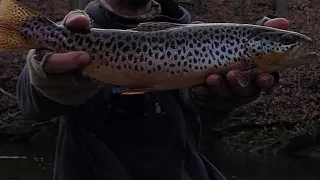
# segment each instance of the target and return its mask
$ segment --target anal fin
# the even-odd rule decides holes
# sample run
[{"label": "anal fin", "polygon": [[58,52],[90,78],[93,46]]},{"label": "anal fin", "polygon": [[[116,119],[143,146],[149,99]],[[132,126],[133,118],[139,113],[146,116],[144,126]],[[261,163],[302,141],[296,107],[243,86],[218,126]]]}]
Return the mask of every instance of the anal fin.
[{"label": "anal fin", "polygon": [[127,90],[120,94],[123,95],[140,95],[145,93],[150,92],[154,90],[153,88],[140,88],[142,89],[136,88],[128,88]]}]

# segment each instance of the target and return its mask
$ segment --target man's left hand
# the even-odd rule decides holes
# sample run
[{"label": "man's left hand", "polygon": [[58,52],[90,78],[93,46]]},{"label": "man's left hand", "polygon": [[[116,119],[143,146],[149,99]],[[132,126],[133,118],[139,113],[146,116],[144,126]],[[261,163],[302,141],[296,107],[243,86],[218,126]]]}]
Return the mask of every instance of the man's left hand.
[{"label": "man's left hand", "polygon": [[[208,104],[216,104],[212,108],[216,110],[229,110],[238,106],[243,105],[252,101],[259,97],[261,91],[268,91],[272,90],[277,83],[278,79],[278,73],[273,74],[265,73],[260,74],[254,79],[256,80],[252,82],[246,87],[241,87],[238,82],[234,75],[236,70],[230,70],[224,78],[218,74],[213,74],[206,78],[206,85],[201,85],[193,87],[196,96],[201,99],[205,101],[215,101]],[[277,18],[273,19],[269,19],[262,24],[266,26],[283,29],[288,29],[289,25],[288,21],[283,18]],[[208,103],[203,102],[207,105]]]}]

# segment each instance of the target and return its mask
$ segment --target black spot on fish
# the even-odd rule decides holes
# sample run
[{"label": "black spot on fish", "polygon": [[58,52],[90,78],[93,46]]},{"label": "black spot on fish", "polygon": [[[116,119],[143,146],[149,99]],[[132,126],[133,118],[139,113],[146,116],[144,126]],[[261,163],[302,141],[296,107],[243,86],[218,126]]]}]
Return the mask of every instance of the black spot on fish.
[{"label": "black spot on fish", "polygon": [[200,53],[196,48],[194,51],[194,52],[197,57]]},{"label": "black spot on fish", "polygon": [[133,55],[131,54],[129,54],[128,58],[131,62],[133,59]]},{"label": "black spot on fish", "polygon": [[131,39],[131,36],[126,36],[125,40],[128,41],[132,40]]},{"label": "black spot on fish", "polygon": [[197,63],[198,62],[196,58],[194,58],[193,61],[195,63]]},{"label": "black spot on fish", "polygon": [[214,42],[215,46],[215,48],[218,48],[219,47],[219,43],[218,42]]},{"label": "black spot on fish", "polygon": [[132,44],[132,48],[134,51],[137,47],[137,46],[136,42],[132,42],[131,46]]},{"label": "black spot on fish", "polygon": [[229,54],[233,54],[232,50],[230,48],[228,51]]},{"label": "black spot on fish", "polygon": [[159,65],[157,65],[158,72],[159,71],[161,70],[161,66]]},{"label": "black spot on fish", "polygon": [[183,65],[185,68],[188,64],[189,63],[185,61],[183,64]]},{"label": "black spot on fish", "polygon": [[167,51],[167,57],[170,58],[172,54],[170,51]]},{"label": "black spot on fish", "polygon": [[143,52],[147,52],[148,50],[148,49],[147,45],[144,45],[143,48]]},{"label": "black spot on fish", "polygon": [[174,56],[174,60],[178,60],[178,56],[175,54]]},{"label": "black spot on fish", "polygon": [[124,46],[122,50],[125,54],[127,52],[130,50],[130,47],[128,46]]},{"label": "black spot on fish", "polygon": [[226,52],[226,47],[224,46],[222,46],[221,49],[222,52]]},{"label": "black spot on fish", "polygon": [[146,40],[148,39],[144,36],[141,36],[141,38],[140,38],[142,42],[148,41]]},{"label": "black spot on fish", "polygon": [[183,34],[182,32],[183,37],[187,37],[188,35],[188,33],[184,31]]},{"label": "black spot on fish", "polygon": [[107,39],[111,36],[108,34],[102,34],[102,38]]},{"label": "black spot on fish", "polygon": [[152,42],[155,43],[156,43],[158,39],[156,37],[152,37]]},{"label": "black spot on fish", "polygon": [[206,47],[203,47],[202,50],[204,52],[207,50]]},{"label": "black spot on fish", "polygon": [[174,49],[175,48],[175,44],[172,40],[171,44],[171,48]]},{"label": "black spot on fish", "polygon": [[117,65],[117,69],[120,70],[121,70],[121,66],[119,65]]},{"label": "black spot on fish", "polygon": [[124,43],[120,41],[119,43],[118,41],[118,48],[121,49],[123,47]]},{"label": "black spot on fish", "polygon": [[160,60],[164,60],[165,58],[164,54],[163,54],[160,56]]},{"label": "black spot on fish", "polygon": [[165,49],[168,49],[169,47],[169,42],[166,42],[165,45]]},{"label": "black spot on fish", "polygon": [[148,54],[149,52],[149,56],[152,56],[153,54],[152,50],[150,48]]},{"label": "black spot on fish", "polygon": [[165,41],[165,39],[164,38],[160,38],[159,41],[159,43],[164,43]]},{"label": "black spot on fish", "polygon": [[159,53],[156,52],[155,54],[155,58],[158,59],[159,57]]},{"label": "black spot on fish", "polygon": [[158,45],[154,45],[156,46],[153,46],[153,50],[157,50],[159,46]]},{"label": "black spot on fish", "polygon": [[122,56],[121,60],[122,60],[123,63],[126,59],[125,56]]},{"label": "black spot on fish", "polygon": [[150,70],[147,71],[149,75],[150,74],[153,72]]}]

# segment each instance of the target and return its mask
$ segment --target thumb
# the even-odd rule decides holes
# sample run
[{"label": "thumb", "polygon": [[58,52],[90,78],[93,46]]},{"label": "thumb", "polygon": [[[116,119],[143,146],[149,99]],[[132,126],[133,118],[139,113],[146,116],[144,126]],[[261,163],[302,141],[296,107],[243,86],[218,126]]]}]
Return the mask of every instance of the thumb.
[{"label": "thumb", "polygon": [[61,53],[55,53],[50,56],[45,62],[43,66],[43,69],[46,74],[50,74],[61,73],[71,71],[82,67],[86,65],[90,62],[90,57],[88,53],[80,51],[73,51],[75,52]]}]

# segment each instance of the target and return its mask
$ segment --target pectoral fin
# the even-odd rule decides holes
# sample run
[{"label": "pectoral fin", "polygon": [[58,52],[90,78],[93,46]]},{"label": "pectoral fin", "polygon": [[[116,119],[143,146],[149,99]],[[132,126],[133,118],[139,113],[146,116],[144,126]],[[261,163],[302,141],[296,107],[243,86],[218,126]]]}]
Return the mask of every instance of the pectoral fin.
[{"label": "pectoral fin", "polygon": [[253,70],[241,71],[239,71],[234,73],[235,77],[237,80],[239,84],[242,88],[247,87],[250,83],[251,80],[254,79],[254,75],[258,74],[257,73],[255,69],[251,69]]}]

